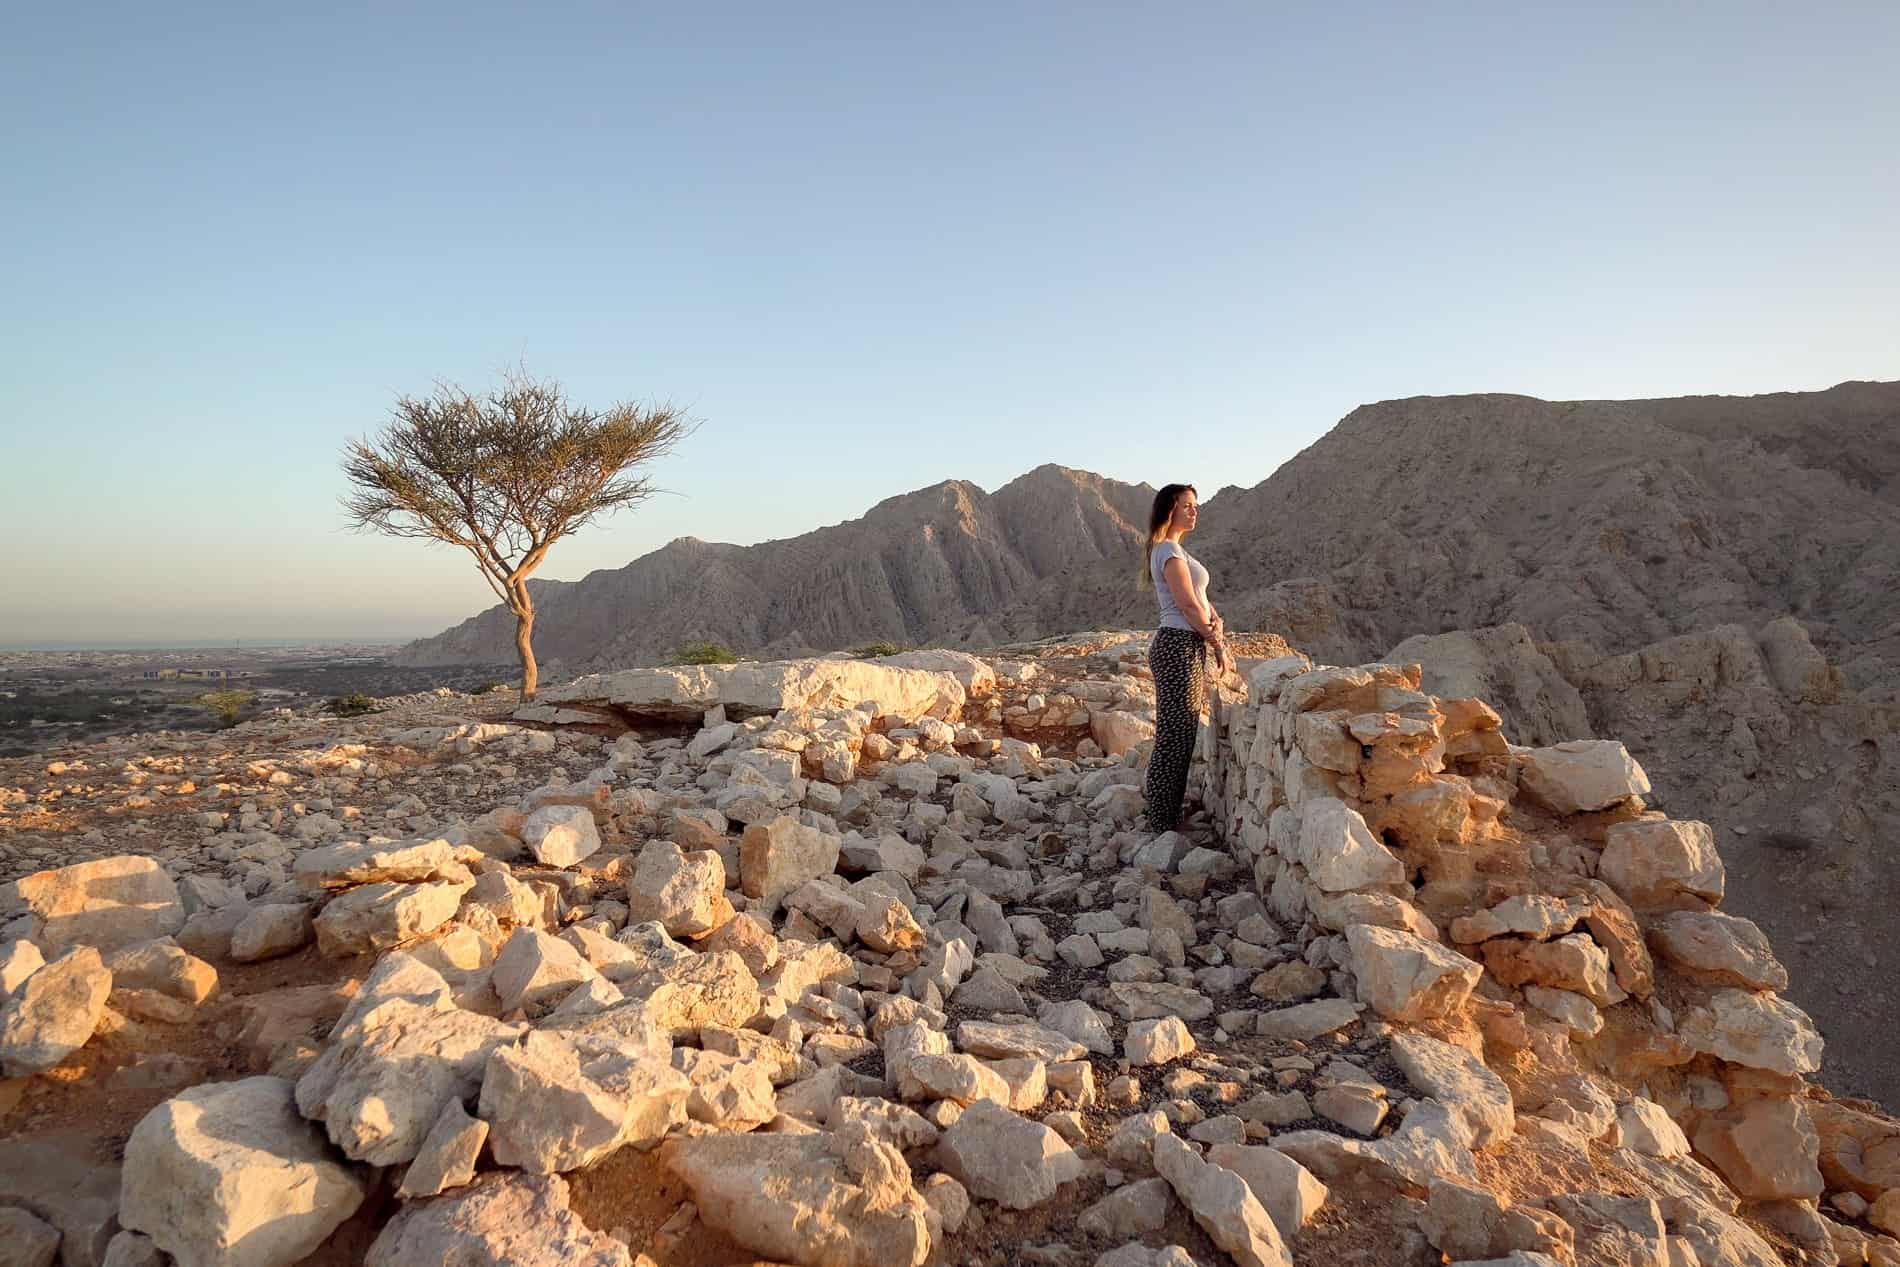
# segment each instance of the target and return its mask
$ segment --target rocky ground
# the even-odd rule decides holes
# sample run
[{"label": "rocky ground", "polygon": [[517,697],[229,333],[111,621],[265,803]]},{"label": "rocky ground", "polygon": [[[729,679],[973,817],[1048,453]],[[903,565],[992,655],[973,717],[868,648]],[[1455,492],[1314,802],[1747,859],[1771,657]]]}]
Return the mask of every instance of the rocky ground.
[{"label": "rocky ground", "polygon": [[514,721],[511,694],[407,696],[370,718],[270,717],[213,735],[133,736],[0,767],[0,1262],[133,1263],[1065,1264],[1900,1263],[1900,1127],[1871,1103],[1832,1099],[1814,1083],[1821,1036],[1777,994],[1787,975],[1754,925],[1719,913],[1723,867],[1703,827],[1646,811],[1644,773],[1617,743],[1515,750],[1481,702],[1424,695],[1416,669],[1313,670],[1275,638],[1254,639],[1205,731],[1196,810],[1179,834],[1137,830],[1149,689],[1140,637],[1102,633],[1004,650],[707,670],[636,670],[562,687]]}]

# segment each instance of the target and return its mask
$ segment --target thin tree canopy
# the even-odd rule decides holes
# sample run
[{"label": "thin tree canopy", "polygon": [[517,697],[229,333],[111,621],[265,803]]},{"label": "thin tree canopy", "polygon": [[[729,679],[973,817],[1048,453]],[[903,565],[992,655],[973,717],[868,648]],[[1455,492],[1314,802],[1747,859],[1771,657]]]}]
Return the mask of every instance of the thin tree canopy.
[{"label": "thin tree canopy", "polygon": [[600,412],[573,405],[558,383],[515,373],[485,397],[443,383],[428,397],[401,397],[379,436],[347,445],[342,467],[354,490],[344,498],[345,513],[356,528],[460,546],[474,556],[485,580],[517,617],[517,650],[522,659],[525,697],[535,694],[536,670],[531,641],[534,607],[525,582],[555,542],[609,513],[641,503],[658,490],[636,469],[671,451],[694,427],[678,409],[620,403]]}]

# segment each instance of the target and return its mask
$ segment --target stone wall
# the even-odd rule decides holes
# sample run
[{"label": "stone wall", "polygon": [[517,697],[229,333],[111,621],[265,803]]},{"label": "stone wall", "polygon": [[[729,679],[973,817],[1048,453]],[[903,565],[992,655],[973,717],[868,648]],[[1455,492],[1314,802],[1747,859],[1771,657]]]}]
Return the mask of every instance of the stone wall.
[{"label": "stone wall", "polygon": [[[1706,823],[1673,821],[1644,807],[1648,778],[1620,742],[1593,739],[1525,749],[1508,743],[1497,713],[1477,698],[1444,699],[1421,692],[1419,666],[1314,667],[1297,655],[1253,667],[1244,698],[1227,702],[1204,729],[1198,783],[1206,809],[1271,911],[1338,991],[1396,1026],[1427,1032],[1480,1059],[1510,1087],[1519,1134],[1570,1131],[1587,1147],[1625,1151],[1662,1108],[1694,1148],[1679,1164],[1711,1167],[1742,1202],[1764,1203],[1800,1240],[1826,1237],[1814,1202],[1850,1168],[1841,1110],[1805,1079],[1820,1068],[1823,1042],[1804,1013],[1776,996],[1788,976],[1755,924],[1719,912],[1725,873]],[[1513,1134],[1508,1128],[1473,1148],[1496,1147]]]}]

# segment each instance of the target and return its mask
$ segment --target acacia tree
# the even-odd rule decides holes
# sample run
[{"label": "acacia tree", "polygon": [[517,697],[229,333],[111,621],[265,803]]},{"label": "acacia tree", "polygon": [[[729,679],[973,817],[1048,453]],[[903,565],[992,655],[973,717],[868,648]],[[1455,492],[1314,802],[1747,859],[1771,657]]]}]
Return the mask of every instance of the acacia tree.
[{"label": "acacia tree", "polygon": [[671,406],[643,407],[622,402],[600,412],[571,404],[558,383],[516,372],[484,397],[444,383],[426,398],[402,396],[380,436],[347,445],[342,467],[353,488],[342,503],[354,528],[460,546],[474,556],[485,580],[514,615],[524,699],[535,698],[538,675],[532,644],[535,611],[527,580],[555,543],[604,515],[640,503],[657,490],[634,470],[670,452],[694,427],[684,414]]}]

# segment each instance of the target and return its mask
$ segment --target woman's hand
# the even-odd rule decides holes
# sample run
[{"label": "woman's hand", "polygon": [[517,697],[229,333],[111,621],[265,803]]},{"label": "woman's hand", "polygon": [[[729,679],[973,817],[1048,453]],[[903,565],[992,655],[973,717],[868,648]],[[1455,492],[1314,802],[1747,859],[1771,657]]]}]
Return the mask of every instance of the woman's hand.
[{"label": "woman's hand", "polygon": [[1217,636],[1212,643],[1213,654],[1216,668],[1218,675],[1224,676],[1232,669],[1232,662],[1223,640]]}]

